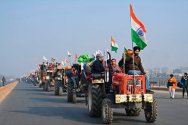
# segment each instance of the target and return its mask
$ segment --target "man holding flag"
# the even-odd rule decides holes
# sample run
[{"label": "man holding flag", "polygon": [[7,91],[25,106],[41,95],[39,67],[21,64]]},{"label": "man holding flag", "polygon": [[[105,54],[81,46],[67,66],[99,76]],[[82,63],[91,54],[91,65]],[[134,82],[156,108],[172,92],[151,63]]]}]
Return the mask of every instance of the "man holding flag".
[{"label": "man holding flag", "polygon": [[[124,55],[120,61],[119,60],[119,65],[120,67],[124,67],[124,73],[131,75],[144,75],[146,74],[142,65],[141,59],[139,55],[140,51],[144,49],[147,45],[146,39],[145,36],[146,30],[144,26],[137,18],[134,13],[131,5],[130,4],[130,8],[131,24],[131,33],[132,41],[138,46],[133,47],[133,53],[134,54],[129,55],[129,54]],[[147,79],[148,77],[146,76],[146,88],[149,93],[150,91],[150,87],[149,83]],[[132,47],[133,45],[133,43],[132,42]]]},{"label": "man holding flag", "polygon": [[[149,78],[150,77],[144,74],[146,74],[143,67],[141,61],[141,57],[140,59],[139,54],[140,50],[142,50],[147,46],[147,42],[145,34],[146,33],[146,29],[144,25],[143,25],[141,21],[140,22],[134,13],[132,6],[133,5],[130,5],[130,9],[131,25],[131,32],[132,42],[133,42],[138,46],[135,46],[133,49],[133,51],[134,51],[132,59],[132,64],[129,64],[129,66],[132,65],[132,70],[128,71],[128,74],[141,74],[145,75],[145,78],[146,76],[146,91],[148,92],[153,92],[151,91],[150,91],[150,87]],[[133,47],[133,43],[132,43],[132,47]],[[130,62],[129,60],[128,62]]]}]

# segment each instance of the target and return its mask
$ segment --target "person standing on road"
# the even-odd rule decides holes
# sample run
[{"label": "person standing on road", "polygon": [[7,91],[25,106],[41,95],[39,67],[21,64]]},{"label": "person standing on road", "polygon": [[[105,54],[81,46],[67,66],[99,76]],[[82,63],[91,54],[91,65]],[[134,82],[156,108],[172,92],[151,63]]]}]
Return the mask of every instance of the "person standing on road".
[{"label": "person standing on road", "polygon": [[185,72],[183,77],[182,75],[181,82],[183,84],[182,89],[183,87],[182,92],[182,97],[184,98],[185,91],[186,89],[187,95],[187,99],[188,97],[188,74],[186,73]]},{"label": "person standing on road", "polygon": [[3,76],[2,80],[3,86],[5,85],[6,81],[5,77]]},{"label": "person standing on road", "polygon": [[175,90],[177,86],[177,81],[173,74],[170,74],[170,78],[168,79],[168,83],[167,84],[169,85],[167,85],[169,89],[170,98],[174,99],[175,94]]}]

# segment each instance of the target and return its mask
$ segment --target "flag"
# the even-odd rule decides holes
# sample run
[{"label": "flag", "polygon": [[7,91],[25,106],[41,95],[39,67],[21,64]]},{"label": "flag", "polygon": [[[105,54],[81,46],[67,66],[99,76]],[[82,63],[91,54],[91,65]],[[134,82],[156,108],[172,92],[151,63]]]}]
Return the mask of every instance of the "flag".
[{"label": "flag", "polygon": [[117,52],[118,46],[118,45],[113,37],[111,35],[111,51],[113,51]]},{"label": "flag", "polygon": [[63,58],[61,62],[62,66],[66,65],[65,64]]},{"label": "flag", "polygon": [[68,58],[67,60],[66,57],[64,61],[65,64],[70,62]]},{"label": "flag", "polygon": [[102,51],[101,50],[97,50],[96,52],[96,56],[98,54],[102,54]]},{"label": "flag", "polygon": [[75,60],[79,59],[78,58],[78,55],[76,53],[75,55]]},{"label": "flag", "polygon": [[55,58],[52,57],[51,60],[51,62],[55,62]]},{"label": "flag", "polygon": [[67,50],[68,57],[71,57],[72,54],[68,51]]},{"label": "flag", "polygon": [[42,59],[46,61],[48,60],[44,55]]},{"label": "flag", "polygon": [[133,11],[132,5],[130,5],[130,9],[131,25],[131,33],[132,41],[143,50],[147,45],[146,36],[145,38],[146,29],[144,25],[138,20]]},{"label": "flag", "polygon": [[96,57],[96,53],[94,52],[92,55],[93,59],[94,58]]}]

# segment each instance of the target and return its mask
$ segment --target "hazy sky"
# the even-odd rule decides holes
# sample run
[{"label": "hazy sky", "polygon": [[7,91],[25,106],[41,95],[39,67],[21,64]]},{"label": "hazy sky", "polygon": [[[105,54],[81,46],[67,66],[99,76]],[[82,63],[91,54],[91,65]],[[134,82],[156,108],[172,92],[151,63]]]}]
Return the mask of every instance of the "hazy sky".
[{"label": "hazy sky", "polygon": [[124,46],[129,49],[131,46],[130,24],[129,7],[131,2],[136,15],[143,23],[147,30],[146,36],[148,40],[148,45],[140,54],[145,68],[166,67],[175,68],[179,66],[188,66],[188,43],[187,36],[188,24],[187,26],[188,18],[188,0],[0,0],[0,74],[4,74],[18,76],[25,74],[35,69],[37,64],[42,62],[42,56],[45,56],[49,59],[54,56],[59,62],[63,57],[67,57],[67,51],[79,54],[87,53],[91,55],[94,52],[99,49],[102,50],[110,49],[110,38],[112,34],[119,46],[117,54],[113,53],[113,56],[120,60]]}]

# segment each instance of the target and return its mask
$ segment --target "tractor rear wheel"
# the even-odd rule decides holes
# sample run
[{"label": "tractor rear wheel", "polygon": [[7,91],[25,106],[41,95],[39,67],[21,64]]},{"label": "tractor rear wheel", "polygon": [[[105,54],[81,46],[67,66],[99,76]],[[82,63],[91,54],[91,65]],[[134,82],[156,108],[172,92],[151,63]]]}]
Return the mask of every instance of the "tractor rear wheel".
[{"label": "tractor rear wheel", "polygon": [[[59,88],[59,94],[58,92],[59,96],[61,96],[63,95],[63,87],[60,85]],[[58,83],[60,84],[62,83]]]},{"label": "tractor rear wheel", "polygon": [[101,111],[102,95],[102,90],[100,86],[101,85],[95,85],[91,84],[93,85],[90,84],[88,88],[88,100],[87,98],[88,104],[87,102],[88,106],[89,114],[91,117],[100,117],[101,115]]},{"label": "tractor rear wheel", "polygon": [[73,100],[73,91],[74,85],[72,81],[68,81],[67,85],[68,83],[67,90],[67,100],[68,102],[72,102]]},{"label": "tractor rear wheel", "polygon": [[55,81],[55,92],[54,90],[56,96],[57,95],[59,94],[59,90],[58,81]]},{"label": "tractor rear wheel", "polygon": [[47,81],[45,84],[45,91],[49,92],[50,90],[50,81]]},{"label": "tractor rear wheel", "polygon": [[73,98],[72,102],[75,103],[76,103],[76,91],[77,90],[73,89],[73,95],[72,100]]}]

